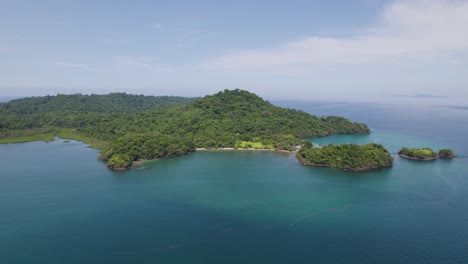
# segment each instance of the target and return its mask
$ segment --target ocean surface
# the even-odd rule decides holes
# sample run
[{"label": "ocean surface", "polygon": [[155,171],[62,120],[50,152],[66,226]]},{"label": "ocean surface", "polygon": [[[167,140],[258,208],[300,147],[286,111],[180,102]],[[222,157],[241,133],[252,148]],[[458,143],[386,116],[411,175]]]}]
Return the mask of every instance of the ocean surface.
[{"label": "ocean surface", "polygon": [[394,155],[401,146],[444,148],[452,148],[462,157],[452,160],[440,160],[424,163],[401,159],[396,154],[393,168],[361,173],[352,173],[329,168],[302,167],[292,155],[272,152],[199,152],[181,158],[153,161],[126,172],[113,172],[97,159],[98,152],[79,142],[64,143],[61,139],[48,143],[40,142],[0,145],[0,263],[272,263],[468,263],[468,110],[454,107],[306,102],[279,102],[281,106],[297,108],[318,115],[338,115],[369,124],[373,131],[371,135],[338,135],[311,140],[316,144],[377,142],[384,144]]}]

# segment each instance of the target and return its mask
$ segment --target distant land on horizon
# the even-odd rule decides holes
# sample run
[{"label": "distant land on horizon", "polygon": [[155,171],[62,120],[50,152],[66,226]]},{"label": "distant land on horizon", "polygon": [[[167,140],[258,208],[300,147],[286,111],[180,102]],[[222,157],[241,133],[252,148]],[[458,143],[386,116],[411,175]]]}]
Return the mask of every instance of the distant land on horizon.
[{"label": "distant land on horizon", "polygon": [[0,97],[0,102],[6,102],[16,99],[22,98],[22,97],[6,96],[2,97]]},{"label": "distant land on horizon", "polygon": [[416,95],[392,95],[392,97],[396,97],[409,98],[450,98],[449,96],[441,95],[437,95],[423,94],[420,94]]},{"label": "distant land on horizon", "polygon": [[447,106],[443,105],[445,106],[439,106],[441,107],[445,107],[454,109],[463,110],[468,110],[468,106]]}]

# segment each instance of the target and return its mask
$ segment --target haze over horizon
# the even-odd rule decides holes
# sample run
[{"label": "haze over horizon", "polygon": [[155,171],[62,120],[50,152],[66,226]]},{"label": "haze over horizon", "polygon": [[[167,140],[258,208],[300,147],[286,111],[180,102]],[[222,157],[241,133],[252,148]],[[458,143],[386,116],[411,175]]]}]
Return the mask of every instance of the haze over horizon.
[{"label": "haze over horizon", "polygon": [[468,23],[468,0],[419,0],[395,1],[377,0],[337,1],[291,1],[280,3],[266,1],[229,3],[214,1],[173,1],[167,2],[141,1],[137,3],[128,1],[21,1],[0,0],[0,96],[30,96],[63,93],[99,93],[122,92],[151,95],[201,96],[226,89],[245,89],[269,99],[301,100],[328,99],[347,100],[373,98],[390,98],[394,95],[441,97],[458,98],[459,102],[468,103],[468,35],[465,30]]}]

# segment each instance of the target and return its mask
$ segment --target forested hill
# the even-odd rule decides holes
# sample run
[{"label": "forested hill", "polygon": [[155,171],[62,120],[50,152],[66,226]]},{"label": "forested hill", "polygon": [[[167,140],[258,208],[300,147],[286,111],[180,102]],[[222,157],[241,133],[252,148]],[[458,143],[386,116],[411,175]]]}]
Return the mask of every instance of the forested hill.
[{"label": "forested hill", "polygon": [[197,148],[246,147],[268,148],[282,150],[290,150],[301,143],[302,138],[322,136],[339,133],[369,133],[370,131],[366,125],[352,122],[342,117],[317,117],[301,111],[282,108],[273,105],[254,94],[243,90],[226,90],[213,95],[204,97],[184,104],[162,109],[139,112],[117,113],[84,111],[72,113],[65,111],[49,112],[29,114],[2,114],[0,121],[0,136],[7,137],[31,133],[25,131],[39,132],[73,130],[80,138],[84,137],[106,143],[99,145],[102,160],[108,161],[110,168],[127,168],[134,160],[181,156],[193,151]]},{"label": "forested hill", "polygon": [[0,113],[5,114],[33,114],[49,112],[72,112],[79,113],[88,112],[103,113],[118,112],[131,113],[163,108],[186,103],[193,100],[193,98],[178,97],[172,96],[151,96],[135,95],[123,93],[113,93],[105,95],[96,95],[98,94],[86,95],[79,94],[67,95],[61,94],[54,96],[47,96],[33,97],[18,99],[5,103],[0,103]]},{"label": "forested hill", "polygon": [[257,136],[287,135],[291,135],[297,138],[302,138],[323,136],[340,133],[369,133],[370,131],[366,125],[352,122],[347,119],[333,116],[320,118],[302,111],[291,109],[283,108],[275,106],[256,95],[247,91],[239,90],[225,90],[214,95],[208,96],[197,100],[186,106],[184,112],[194,112],[198,125],[198,129],[206,130],[215,129],[218,131],[224,131],[233,134],[238,134],[245,139],[250,139]]},{"label": "forested hill", "polygon": [[393,163],[393,158],[389,152],[385,149],[383,145],[372,143],[364,145],[349,144],[335,145],[330,145],[318,147],[313,146],[311,143],[305,143],[297,153],[297,157],[302,164],[311,166],[330,167],[340,168],[345,170],[362,171],[385,167],[391,167]]}]

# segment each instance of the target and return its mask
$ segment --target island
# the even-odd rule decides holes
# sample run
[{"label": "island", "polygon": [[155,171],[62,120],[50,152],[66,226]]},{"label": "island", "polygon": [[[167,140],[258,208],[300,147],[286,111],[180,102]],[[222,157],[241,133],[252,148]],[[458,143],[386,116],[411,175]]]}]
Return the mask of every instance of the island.
[{"label": "island", "polygon": [[449,149],[442,149],[437,153],[433,150],[430,148],[412,148],[402,147],[398,153],[401,157],[408,159],[420,161],[431,161],[436,160],[440,158],[450,159],[456,157],[453,151]]},{"label": "island", "polygon": [[335,134],[357,134],[370,133],[370,129],[365,124],[353,122],[345,118],[334,116],[318,117],[299,110],[277,107],[253,93],[243,90],[236,89],[223,91],[200,98],[158,97],[123,94],[97,95],[64,95],[24,98],[0,104],[0,143],[22,142],[36,140],[51,140],[56,136],[62,138],[82,141],[100,150],[99,158],[107,163],[109,168],[115,170],[129,169],[135,161],[179,157],[201,149],[266,149],[278,151],[295,151],[304,138],[319,137]]},{"label": "island", "polygon": [[456,158],[456,156],[454,152],[450,149],[440,149],[438,153],[438,157],[444,159],[449,159]]},{"label": "island", "polygon": [[298,159],[303,165],[323,167],[331,167],[353,171],[366,171],[381,168],[393,166],[393,158],[389,152],[385,149],[383,145],[372,143],[363,145],[351,144],[347,144],[319,146],[315,146],[306,141],[296,155]]}]

